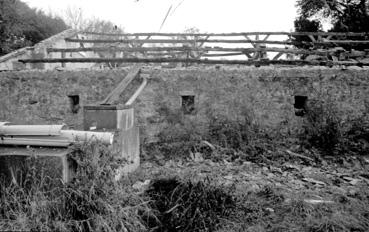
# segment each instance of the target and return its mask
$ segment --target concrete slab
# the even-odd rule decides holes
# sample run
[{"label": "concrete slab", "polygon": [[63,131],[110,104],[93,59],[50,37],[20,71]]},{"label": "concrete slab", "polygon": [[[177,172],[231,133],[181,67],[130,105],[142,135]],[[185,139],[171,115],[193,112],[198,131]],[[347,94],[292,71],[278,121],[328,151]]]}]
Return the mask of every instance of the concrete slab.
[{"label": "concrete slab", "polygon": [[60,180],[65,183],[70,180],[72,175],[70,167],[67,159],[68,149],[54,148],[41,148],[13,147],[5,147],[1,146],[0,149],[0,176],[2,175],[6,181],[14,181],[18,182],[22,176],[29,170],[29,166],[32,157],[35,157],[37,162],[35,161],[36,169],[42,171],[44,176],[47,176],[54,179],[55,178]]}]

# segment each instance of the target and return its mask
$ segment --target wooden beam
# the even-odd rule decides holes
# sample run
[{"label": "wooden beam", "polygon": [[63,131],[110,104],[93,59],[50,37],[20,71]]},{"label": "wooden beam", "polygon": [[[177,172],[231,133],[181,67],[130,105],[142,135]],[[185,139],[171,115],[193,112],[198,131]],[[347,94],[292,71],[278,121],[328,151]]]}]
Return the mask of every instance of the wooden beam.
[{"label": "wooden beam", "polygon": [[208,40],[210,36],[206,36],[204,39],[204,41],[199,44],[198,47],[202,47],[207,40]]},{"label": "wooden beam", "polygon": [[246,57],[249,59],[252,59],[252,57],[249,52],[245,52],[244,50],[243,54],[247,56]]},{"label": "wooden beam", "polygon": [[272,59],[273,60],[277,60],[284,54],[286,53],[283,52],[279,52],[279,53],[275,55]]},{"label": "wooden beam", "polygon": [[270,34],[268,34],[264,37],[263,41],[267,41],[270,36]]},{"label": "wooden beam", "polygon": [[196,40],[184,39],[148,39],[150,40],[144,39],[122,39],[124,40],[118,39],[91,39],[87,40],[81,39],[66,38],[65,40],[68,42],[89,43],[169,43],[173,44],[180,43],[192,43],[196,42],[213,43],[251,43],[276,44],[292,45],[297,44],[304,44],[308,43],[309,44],[308,42],[293,42],[275,41],[271,41],[249,40],[235,40],[213,39],[207,39],[209,40],[201,39]]},{"label": "wooden beam", "polygon": [[316,42],[316,40],[313,35],[308,35],[308,36],[312,42]]},{"label": "wooden beam", "polygon": [[206,57],[220,57],[229,56],[244,55],[244,53],[240,52],[236,53],[227,53],[211,54],[204,54],[201,56]]},{"label": "wooden beam", "polygon": [[196,42],[213,43],[228,43],[232,44],[239,43],[264,44],[270,44],[293,45],[323,45],[346,44],[348,45],[369,44],[369,40],[333,40],[318,42],[310,42],[300,41],[302,42],[293,41],[289,42],[285,41],[272,41],[252,40],[246,39],[248,40],[235,40],[213,39],[207,39],[209,40],[201,39],[197,40],[177,39],[122,39],[124,40],[118,39],[88,39],[90,40],[78,39],[67,38],[64,40],[68,42],[89,43],[126,43],[124,44],[131,43],[169,43],[173,44],[180,43],[192,43]]},{"label": "wooden beam", "polygon": [[[196,52],[208,52],[212,51],[217,52],[240,52],[246,53],[262,52],[279,52],[295,54],[318,55],[326,56],[331,55],[337,52],[332,50],[327,49],[323,50],[314,50],[282,48],[273,47],[259,48],[245,48],[239,47],[235,48],[217,47],[199,47],[193,48],[186,46],[179,46],[177,47],[142,47],[138,48],[124,47],[99,47],[77,48],[48,48],[47,51],[50,52],[87,52],[91,51],[96,52],[116,52],[120,51],[125,52],[159,52],[180,51],[185,52],[189,51]],[[345,52],[346,55],[350,54],[350,52]]]},{"label": "wooden beam", "polygon": [[228,33],[154,33],[123,33],[119,34],[113,33],[100,33],[84,31],[80,31],[81,34],[99,35],[110,36],[127,36],[125,37],[134,36],[243,36],[248,35],[246,36],[259,35],[277,35],[300,36],[306,36],[310,35],[317,36],[348,36],[346,37],[355,36],[368,36],[369,32],[346,32],[348,33],[342,32],[250,32]]},{"label": "wooden beam", "polygon": [[70,63],[103,63],[107,62],[126,63],[186,63],[209,64],[230,64],[253,65],[268,65],[272,64],[281,65],[314,65],[318,66],[349,65],[369,66],[369,62],[343,61],[336,62],[330,61],[317,61],[295,60],[262,60],[258,61],[242,60],[224,60],[194,59],[172,58],[76,58],[60,59],[57,58],[53,59],[22,59],[18,62],[29,63],[59,63],[63,62]]},{"label": "wooden beam", "polygon": [[[138,67],[133,67],[123,79],[116,87],[113,91],[108,94],[108,95],[100,104],[104,105],[108,105],[112,104],[119,99],[120,94],[124,91],[129,84],[135,77],[139,75],[140,71],[140,68]],[[112,58],[111,61],[106,61],[109,62],[114,62]]]},{"label": "wooden beam", "polygon": [[[252,41],[252,40],[248,35],[244,35],[244,36],[248,41]],[[250,42],[255,49],[257,47],[255,43],[251,42]]]}]

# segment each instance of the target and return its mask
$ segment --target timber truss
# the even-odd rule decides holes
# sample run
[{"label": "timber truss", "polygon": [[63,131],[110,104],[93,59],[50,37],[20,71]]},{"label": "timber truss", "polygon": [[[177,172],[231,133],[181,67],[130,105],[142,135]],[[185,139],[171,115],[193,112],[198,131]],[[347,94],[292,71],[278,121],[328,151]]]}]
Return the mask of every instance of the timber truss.
[{"label": "timber truss", "polygon": [[[74,48],[53,47],[47,49],[47,53],[59,58],[25,59],[19,61],[26,63],[120,63],[159,63],[212,64],[271,65],[318,65],[325,66],[344,65],[369,66],[369,33],[339,33],[309,32],[256,32],[234,33],[130,33],[120,34],[110,33],[78,32],[73,36],[65,39],[67,44],[72,43]],[[73,53],[81,53],[85,54],[83,58],[65,58],[69,52],[71,57]]]}]

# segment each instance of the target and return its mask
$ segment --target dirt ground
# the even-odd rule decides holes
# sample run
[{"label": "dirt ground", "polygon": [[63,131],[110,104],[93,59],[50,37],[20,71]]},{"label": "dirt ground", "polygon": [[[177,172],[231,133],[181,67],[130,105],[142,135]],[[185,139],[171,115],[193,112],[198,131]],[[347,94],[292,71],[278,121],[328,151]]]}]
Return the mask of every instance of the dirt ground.
[{"label": "dirt ground", "polygon": [[199,157],[191,158],[185,161],[175,161],[171,160],[164,162],[144,161],[136,172],[128,178],[135,190],[141,193],[152,179],[174,177],[183,180],[199,181],[208,180],[212,183],[229,189],[229,193],[237,197],[239,206],[236,214],[222,221],[218,231],[369,231],[369,157],[356,157],[336,158],[334,162],[328,159],[320,160],[318,164],[304,157],[300,158],[293,153],[294,157],[287,162],[285,160],[265,163],[256,163],[245,161],[230,162],[226,160],[221,160],[216,162]]}]

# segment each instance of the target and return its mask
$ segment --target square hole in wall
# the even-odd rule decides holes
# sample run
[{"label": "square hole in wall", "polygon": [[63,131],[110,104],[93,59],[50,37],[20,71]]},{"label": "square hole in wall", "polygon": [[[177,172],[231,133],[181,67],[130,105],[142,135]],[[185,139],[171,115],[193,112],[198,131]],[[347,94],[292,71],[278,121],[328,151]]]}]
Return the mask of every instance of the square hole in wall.
[{"label": "square hole in wall", "polygon": [[184,114],[191,114],[195,112],[195,96],[193,95],[183,95],[181,96],[182,104],[182,110]]},{"label": "square hole in wall", "polygon": [[79,95],[68,95],[70,105],[70,109],[72,113],[77,114],[80,108],[80,100]]},{"label": "square hole in wall", "polygon": [[297,109],[305,109],[307,100],[309,98],[306,96],[305,96],[298,95],[294,96],[294,108]]},{"label": "square hole in wall", "polygon": [[305,115],[306,111],[306,106],[308,98],[307,96],[297,95],[295,96],[294,97],[294,101],[295,115],[301,117]]}]

